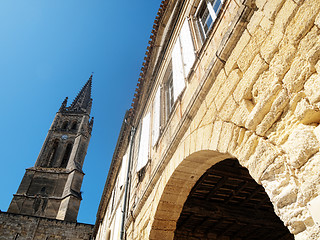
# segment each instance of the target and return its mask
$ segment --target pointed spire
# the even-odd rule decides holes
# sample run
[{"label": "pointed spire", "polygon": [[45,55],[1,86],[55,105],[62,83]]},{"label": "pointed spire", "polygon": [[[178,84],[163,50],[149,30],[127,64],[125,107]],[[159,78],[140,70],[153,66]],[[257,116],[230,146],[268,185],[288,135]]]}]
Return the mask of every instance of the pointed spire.
[{"label": "pointed spire", "polygon": [[92,76],[93,78],[92,74],[89,78],[89,79],[83,87],[68,109],[68,111],[84,111],[90,114],[92,102],[91,94],[92,82]]},{"label": "pointed spire", "polygon": [[66,108],[67,103],[68,99],[68,97],[66,97],[62,103],[60,108],[59,111],[64,111]]}]

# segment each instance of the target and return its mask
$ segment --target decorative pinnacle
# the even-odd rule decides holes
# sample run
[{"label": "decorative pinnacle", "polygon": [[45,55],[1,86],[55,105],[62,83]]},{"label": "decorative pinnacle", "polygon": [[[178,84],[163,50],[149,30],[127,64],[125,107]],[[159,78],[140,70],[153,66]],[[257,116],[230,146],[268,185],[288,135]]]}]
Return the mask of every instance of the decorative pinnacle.
[{"label": "decorative pinnacle", "polygon": [[91,109],[92,101],[91,95],[92,83],[92,78],[93,76],[92,73],[88,80],[76,97],[68,109],[70,111],[84,111],[90,113]]},{"label": "decorative pinnacle", "polygon": [[62,103],[60,108],[59,111],[65,110],[67,104],[68,98],[67,96]]}]

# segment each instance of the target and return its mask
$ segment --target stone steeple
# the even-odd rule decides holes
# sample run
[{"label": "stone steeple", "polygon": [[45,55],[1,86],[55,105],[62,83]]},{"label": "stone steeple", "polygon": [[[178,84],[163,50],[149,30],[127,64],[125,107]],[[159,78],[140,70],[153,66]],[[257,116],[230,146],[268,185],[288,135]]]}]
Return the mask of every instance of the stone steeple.
[{"label": "stone steeple", "polygon": [[69,107],[67,105],[68,97],[64,100],[53,121],[34,167],[28,168],[21,182],[20,186],[9,207],[8,212],[28,215],[33,216],[38,216],[69,221],[76,221],[81,199],[81,186],[84,174],[82,168],[90,139],[93,123],[93,117],[90,121],[90,114],[92,102],[91,94],[92,80],[92,74],[87,82]]}]

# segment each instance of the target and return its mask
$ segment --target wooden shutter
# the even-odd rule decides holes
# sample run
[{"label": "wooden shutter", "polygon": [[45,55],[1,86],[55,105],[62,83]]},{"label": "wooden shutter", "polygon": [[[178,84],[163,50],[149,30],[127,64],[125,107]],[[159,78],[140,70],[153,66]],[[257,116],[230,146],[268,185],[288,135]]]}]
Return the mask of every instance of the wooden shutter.
[{"label": "wooden shutter", "polygon": [[140,140],[138,158],[137,167],[136,171],[138,172],[139,171],[147,164],[148,160],[149,141],[150,120],[150,113],[147,113],[143,119],[142,123],[141,136]]},{"label": "wooden shutter", "polygon": [[179,38],[178,38],[173,49],[172,55],[173,81],[174,101],[176,101],[176,100],[185,86],[184,76],[182,58],[181,53],[181,49],[180,42]]},{"label": "wooden shutter", "polygon": [[160,130],[160,87],[158,87],[155,97],[153,107],[153,117],[152,134],[152,145],[153,147],[158,139]]},{"label": "wooden shutter", "polygon": [[187,77],[193,64],[195,60],[195,56],[194,47],[190,30],[189,24],[187,19],[186,19],[182,27],[180,35],[180,39],[182,52],[182,58],[184,69],[185,77]]}]

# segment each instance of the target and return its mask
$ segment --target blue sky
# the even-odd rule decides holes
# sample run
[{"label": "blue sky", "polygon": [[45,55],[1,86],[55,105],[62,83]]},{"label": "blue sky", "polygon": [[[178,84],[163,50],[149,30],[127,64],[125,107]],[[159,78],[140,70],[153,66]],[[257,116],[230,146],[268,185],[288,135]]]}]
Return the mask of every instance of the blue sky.
[{"label": "blue sky", "polygon": [[0,140],[1,154],[0,197],[0,209],[6,212],[13,195],[17,190],[26,168],[33,166],[55,115],[66,95],[72,101],[93,71],[93,106],[91,115],[95,117],[93,132],[83,170],[86,174],[82,185],[83,197],[78,217],[78,222],[94,223],[98,206],[122,122],[126,109],[130,108],[154,20],[160,4],[160,0],[113,1],[109,0],[1,0],[0,5],[0,28],[1,32],[0,43],[0,97],[1,107],[0,128],[2,136]]}]

